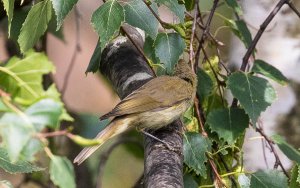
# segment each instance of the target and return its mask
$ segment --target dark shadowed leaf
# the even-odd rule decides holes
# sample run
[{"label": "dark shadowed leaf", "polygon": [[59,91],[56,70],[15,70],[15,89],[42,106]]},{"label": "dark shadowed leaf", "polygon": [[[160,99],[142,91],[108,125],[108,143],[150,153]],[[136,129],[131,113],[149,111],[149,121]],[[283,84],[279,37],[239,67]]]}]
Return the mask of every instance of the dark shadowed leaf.
[{"label": "dark shadowed leaf", "polygon": [[246,24],[243,20],[236,20],[238,21],[230,20],[225,20],[226,25],[228,25],[236,36],[243,42],[246,48],[248,48],[249,47],[251,42],[252,42],[252,37],[250,32]]},{"label": "dark shadowed leaf", "polygon": [[11,23],[10,38],[13,40],[17,42],[22,26],[22,25],[24,22],[30,9],[30,7],[23,7],[22,9],[18,9],[14,11],[14,15],[13,19]]},{"label": "dark shadowed leaf", "polygon": [[195,5],[195,0],[184,0],[185,2],[185,6],[188,11],[193,10]]},{"label": "dark shadowed leaf", "polygon": [[184,187],[187,188],[198,188],[197,182],[194,180],[193,176],[189,174],[185,174],[183,178],[184,180]]},{"label": "dark shadowed leaf", "polygon": [[199,97],[201,102],[203,102],[205,98],[209,96],[211,93],[213,89],[213,82],[210,77],[203,69],[199,68],[197,73],[197,77],[199,81],[197,87],[197,93]]},{"label": "dark shadowed leaf", "polygon": [[86,74],[90,72],[93,72],[94,73],[98,71],[100,65],[101,57],[101,52],[100,39],[98,39],[98,41],[91,58],[88,66],[85,73]]},{"label": "dark shadowed leaf", "polygon": [[235,108],[222,108],[224,109],[219,109],[215,110],[210,113],[209,114],[207,118],[207,125],[208,123],[211,129],[211,130],[217,132],[217,133],[219,137],[224,139],[224,141],[228,142],[229,145],[234,144],[235,140],[241,135],[242,135],[249,124],[249,120],[248,116],[243,109]]},{"label": "dark shadowed leaf", "polygon": [[230,6],[238,15],[242,15],[243,13],[243,12],[240,5],[238,4],[237,0],[225,0],[225,1],[229,7]]},{"label": "dark shadowed leaf", "polygon": [[150,36],[146,37],[144,45],[144,51],[147,57],[148,58],[154,63],[156,64],[159,63],[159,59],[156,57],[154,44],[154,40],[150,37],[148,37]]},{"label": "dark shadowed leaf", "polygon": [[236,97],[244,108],[246,112],[250,117],[253,124],[255,126],[257,120],[260,114],[269,106],[274,102],[276,98],[276,94],[274,89],[266,79],[254,76],[250,74],[239,72],[237,72],[232,74],[228,77],[227,84],[228,87],[231,91],[234,97]]}]

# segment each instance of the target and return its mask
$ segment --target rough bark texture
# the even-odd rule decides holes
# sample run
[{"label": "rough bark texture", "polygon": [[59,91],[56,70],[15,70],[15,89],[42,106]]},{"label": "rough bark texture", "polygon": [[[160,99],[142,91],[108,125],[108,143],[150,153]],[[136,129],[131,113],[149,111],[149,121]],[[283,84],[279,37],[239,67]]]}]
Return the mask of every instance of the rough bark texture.
[{"label": "rough bark texture", "polygon": [[[127,38],[123,37],[119,37],[105,48],[102,54],[100,68],[100,72],[107,77],[112,84],[120,98],[122,99],[135,90],[150,80],[153,76],[152,72],[145,61],[142,56]],[[143,180],[144,187],[154,188],[161,187],[175,188],[183,187],[183,178],[182,174],[183,162],[183,157],[181,153],[168,150],[163,144],[151,138],[146,137],[145,142],[144,182]],[[168,143],[171,146],[177,149],[178,151],[182,151],[182,136],[180,132],[181,122],[178,120],[167,127],[150,133],[153,135]],[[140,45],[142,40],[140,34],[131,34],[131,38],[137,41]]]}]

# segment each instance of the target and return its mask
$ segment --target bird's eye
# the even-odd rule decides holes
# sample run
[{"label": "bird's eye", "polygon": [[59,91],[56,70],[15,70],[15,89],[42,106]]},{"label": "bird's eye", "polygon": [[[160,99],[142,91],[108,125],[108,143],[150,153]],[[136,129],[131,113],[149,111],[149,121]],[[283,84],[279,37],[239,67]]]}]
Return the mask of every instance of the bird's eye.
[{"label": "bird's eye", "polygon": [[192,80],[186,77],[183,77],[182,79],[191,84],[193,84]]}]

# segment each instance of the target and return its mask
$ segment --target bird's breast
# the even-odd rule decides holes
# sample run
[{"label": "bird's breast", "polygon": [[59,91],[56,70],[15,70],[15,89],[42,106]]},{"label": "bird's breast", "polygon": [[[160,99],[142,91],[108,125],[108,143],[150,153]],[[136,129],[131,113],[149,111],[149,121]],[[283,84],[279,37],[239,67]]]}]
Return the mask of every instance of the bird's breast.
[{"label": "bird's breast", "polygon": [[190,106],[190,104],[188,101],[184,101],[174,106],[166,108],[159,110],[145,112],[138,114],[137,115],[135,125],[136,126],[140,129],[151,129],[155,130],[165,126],[171,123],[175,120],[179,118]]}]

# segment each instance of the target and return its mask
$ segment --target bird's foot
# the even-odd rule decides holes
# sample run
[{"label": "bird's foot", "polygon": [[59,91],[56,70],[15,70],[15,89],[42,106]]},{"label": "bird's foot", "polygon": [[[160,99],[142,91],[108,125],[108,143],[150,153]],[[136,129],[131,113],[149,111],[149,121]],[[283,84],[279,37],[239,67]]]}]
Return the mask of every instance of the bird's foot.
[{"label": "bird's foot", "polygon": [[170,146],[168,143],[158,138],[147,132],[143,130],[140,131],[145,135],[150,137],[155,140],[156,140],[161,143],[169,150],[179,154],[182,155],[182,153],[181,148],[177,147]]}]

